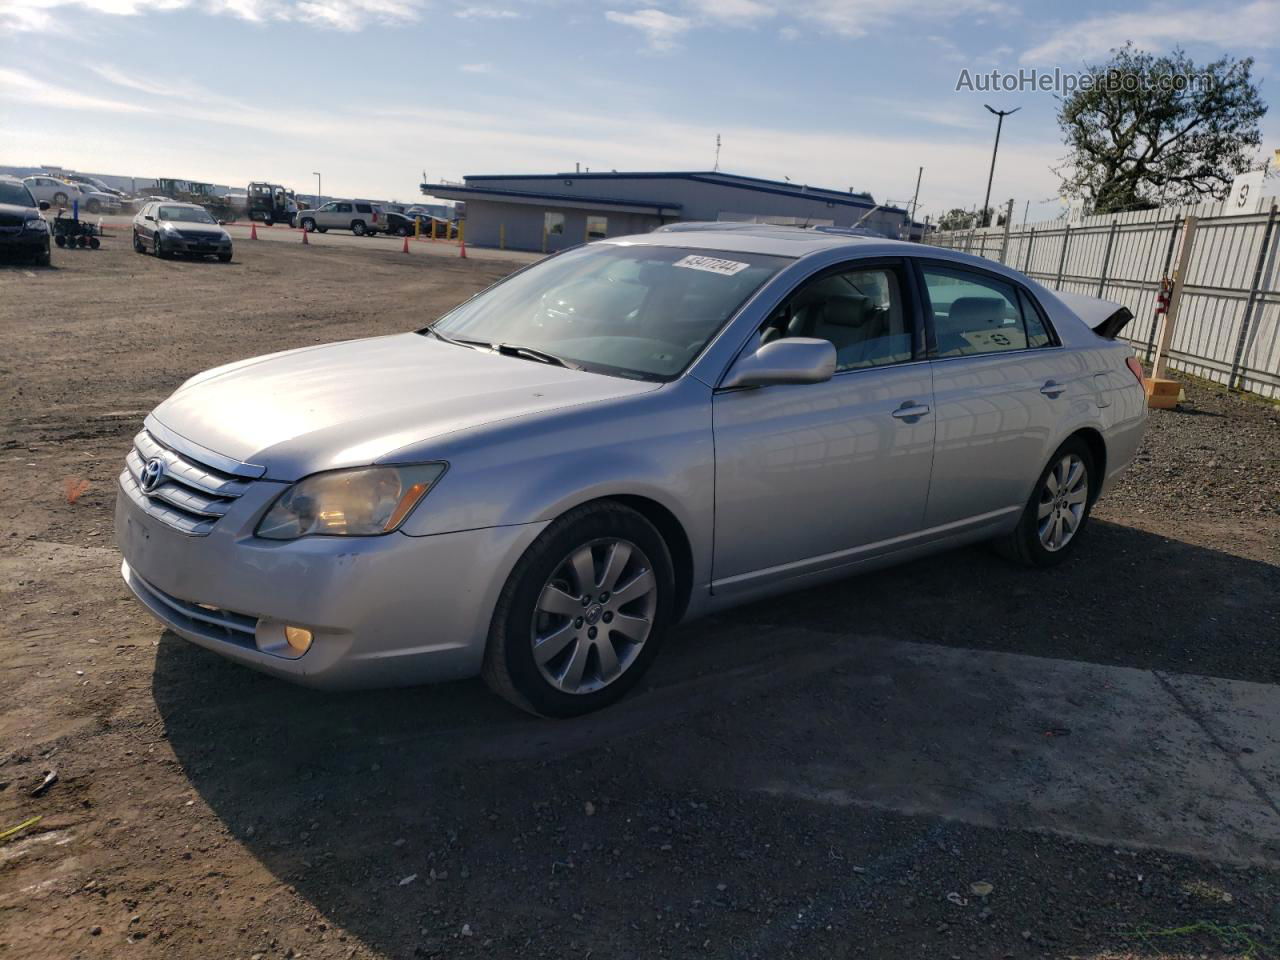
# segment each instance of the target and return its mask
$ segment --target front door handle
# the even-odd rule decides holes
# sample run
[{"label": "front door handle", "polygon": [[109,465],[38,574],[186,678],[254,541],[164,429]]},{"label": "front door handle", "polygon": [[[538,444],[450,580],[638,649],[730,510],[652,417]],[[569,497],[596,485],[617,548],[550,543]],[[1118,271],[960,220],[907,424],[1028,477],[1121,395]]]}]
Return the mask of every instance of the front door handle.
[{"label": "front door handle", "polygon": [[1048,380],[1040,389],[1041,393],[1051,398],[1056,398],[1066,391],[1066,386],[1053,380]]},{"label": "front door handle", "polygon": [[913,421],[930,412],[930,408],[928,405],[918,404],[913,401],[907,401],[892,412],[892,416],[899,419]]}]

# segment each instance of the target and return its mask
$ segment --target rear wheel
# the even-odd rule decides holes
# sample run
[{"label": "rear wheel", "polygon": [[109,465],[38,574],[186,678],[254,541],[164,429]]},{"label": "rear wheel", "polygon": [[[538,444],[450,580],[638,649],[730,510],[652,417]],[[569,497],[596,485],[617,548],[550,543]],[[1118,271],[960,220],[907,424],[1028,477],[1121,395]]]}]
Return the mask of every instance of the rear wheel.
[{"label": "rear wheel", "polygon": [[57,206],[62,207],[66,207],[68,202],[68,196],[64,191],[59,191],[54,194],[53,203]]},{"label": "rear wheel", "polygon": [[619,504],[603,501],[579,507],[553,522],[529,548],[510,575],[495,608],[482,674],[492,690],[522,709],[547,717],[570,717],[599,709],[618,700],[637,682],[657,654],[671,617],[675,577],[669,551],[659,532],[640,514]]},{"label": "rear wheel", "polygon": [[1040,476],[1015,530],[996,545],[1004,555],[1026,565],[1044,567],[1056,565],[1067,559],[1075,549],[1088,521],[1099,479],[1095,476],[1093,458],[1087,445],[1080,437],[1072,437],[1059,447]]},{"label": "rear wheel", "polygon": [[350,228],[352,233],[357,236],[364,236],[367,232],[366,224],[362,221],[357,220],[352,223]]}]

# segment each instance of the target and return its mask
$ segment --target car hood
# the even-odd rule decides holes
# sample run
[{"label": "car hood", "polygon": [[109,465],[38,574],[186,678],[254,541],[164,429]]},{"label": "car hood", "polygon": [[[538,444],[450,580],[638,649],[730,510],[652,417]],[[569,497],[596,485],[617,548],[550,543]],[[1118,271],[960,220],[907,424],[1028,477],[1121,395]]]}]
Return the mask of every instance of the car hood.
[{"label": "car hood", "polygon": [[33,216],[39,215],[38,208],[20,204],[0,204],[0,214],[7,216],[19,217],[23,219],[29,219]]},{"label": "car hood", "polygon": [[652,391],[660,384],[589,373],[463,347],[413,333],[330,344],[241,361],[192,377],[152,413],[161,426],[201,447],[245,463],[264,467],[267,478],[290,481],[319,470],[365,465],[384,459],[403,447],[500,420]]},{"label": "car hood", "polygon": [[171,221],[160,221],[171,226],[185,234],[197,233],[220,237],[225,231],[221,225],[197,222]]}]

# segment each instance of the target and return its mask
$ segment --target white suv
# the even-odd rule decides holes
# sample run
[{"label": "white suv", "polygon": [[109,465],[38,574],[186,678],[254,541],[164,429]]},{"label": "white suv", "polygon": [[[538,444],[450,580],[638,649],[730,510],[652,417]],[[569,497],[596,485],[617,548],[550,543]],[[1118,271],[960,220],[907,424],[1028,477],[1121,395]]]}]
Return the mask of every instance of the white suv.
[{"label": "white suv", "polygon": [[384,219],[375,205],[367,201],[341,200],[327,203],[317,209],[300,211],[297,218],[298,226],[306,230],[324,233],[329,229],[349,230],[358,236],[375,234],[384,228]]}]

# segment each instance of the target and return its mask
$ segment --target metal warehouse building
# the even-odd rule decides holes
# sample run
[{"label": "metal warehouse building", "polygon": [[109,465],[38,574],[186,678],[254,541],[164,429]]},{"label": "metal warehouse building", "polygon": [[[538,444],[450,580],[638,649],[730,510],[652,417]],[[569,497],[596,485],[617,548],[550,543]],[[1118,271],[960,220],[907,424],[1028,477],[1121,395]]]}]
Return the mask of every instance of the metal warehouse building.
[{"label": "metal warehouse building", "polygon": [[474,245],[551,252],[605,237],[648,232],[658,226],[676,221],[757,221],[797,225],[862,226],[896,239],[909,221],[905,211],[894,207],[877,207],[870,195],[717,172],[593,173],[576,172],[559,174],[466,176],[464,184],[422,183],[422,194],[466,202],[466,241]]}]

